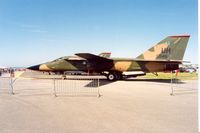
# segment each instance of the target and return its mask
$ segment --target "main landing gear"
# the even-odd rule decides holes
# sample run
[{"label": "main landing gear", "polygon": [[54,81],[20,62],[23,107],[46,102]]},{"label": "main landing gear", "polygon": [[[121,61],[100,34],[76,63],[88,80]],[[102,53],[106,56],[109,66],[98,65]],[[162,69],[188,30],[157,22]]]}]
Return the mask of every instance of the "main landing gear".
[{"label": "main landing gear", "polygon": [[107,79],[110,81],[120,80],[124,78],[123,77],[122,73],[118,72],[109,72],[107,75]]}]

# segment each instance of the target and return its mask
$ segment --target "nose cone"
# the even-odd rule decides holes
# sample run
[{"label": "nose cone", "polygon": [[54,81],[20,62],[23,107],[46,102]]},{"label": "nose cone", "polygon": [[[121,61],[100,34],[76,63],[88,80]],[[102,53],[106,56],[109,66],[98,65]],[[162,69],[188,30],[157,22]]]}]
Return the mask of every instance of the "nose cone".
[{"label": "nose cone", "polygon": [[34,65],[36,66],[31,66],[26,69],[32,70],[34,70],[38,71],[40,67],[40,65]]}]

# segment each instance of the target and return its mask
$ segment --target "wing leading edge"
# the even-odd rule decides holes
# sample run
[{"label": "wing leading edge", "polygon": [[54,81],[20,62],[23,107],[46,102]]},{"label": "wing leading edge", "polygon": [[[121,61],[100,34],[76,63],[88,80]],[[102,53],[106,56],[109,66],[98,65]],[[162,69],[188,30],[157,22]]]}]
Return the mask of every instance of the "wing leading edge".
[{"label": "wing leading edge", "polygon": [[92,54],[88,53],[78,53],[74,54],[76,55],[87,60],[91,60],[102,61],[113,61],[113,60],[103,57]]}]

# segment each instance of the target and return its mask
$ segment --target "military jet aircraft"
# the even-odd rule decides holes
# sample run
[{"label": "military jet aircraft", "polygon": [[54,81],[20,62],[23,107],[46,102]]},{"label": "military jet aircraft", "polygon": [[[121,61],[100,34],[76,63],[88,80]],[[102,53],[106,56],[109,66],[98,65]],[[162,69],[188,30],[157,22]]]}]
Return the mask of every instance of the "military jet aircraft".
[{"label": "military jet aircraft", "polygon": [[[95,55],[90,53],[76,53],[75,56],[68,56],[62,57],[53,61],[33,66],[29,67],[28,69],[39,71],[48,72],[58,72],[63,73],[67,71],[80,71],[92,73],[98,73],[107,76],[107,79],[111,81],[122,79],[126,76],[132,76],[134,77],[142,75],[146,73],[155,73],[165,71],[170,71],[179,69],[179,64],[181,64],[185,51],[190,35],[178,35],[176,36],[169,36],[164,39],[152,47],[142,54],[135,58],[110,58],[110,53],[104,53],[99,55]],[[137,71],[144,72],[142,73],[133,73]]]}]

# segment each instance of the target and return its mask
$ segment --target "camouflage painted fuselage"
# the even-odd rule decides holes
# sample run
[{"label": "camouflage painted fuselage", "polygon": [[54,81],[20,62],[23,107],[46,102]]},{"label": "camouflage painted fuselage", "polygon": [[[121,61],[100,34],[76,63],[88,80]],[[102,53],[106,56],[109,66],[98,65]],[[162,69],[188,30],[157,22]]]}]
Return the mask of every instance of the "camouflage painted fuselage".
[{"label": "camouflage painted fuselage", "polygon": [[51,71],[56,72],[71,71],[98,72],[109,71],[107,72],[114,71],[120,72],[129,71],[136,71],[153,72],[157,72],[169,70],[174,70],[178,69],[178,64],[180,64],[180,62],[168,62],[168,63],[160,61],[161,62],[155,61],[137,61],[137,59],[120,59],[114,58],[116,59],[110,59],[112,60],[101,62],[103,61],[96,61],[80,59],[81,60],[71,60],[63,59],[55,61],[42,64],[38,66],[40,71]]},{"label": "camouflage painted fuselage", "polygon": [[62,73],[66,71],[79,71],[90,72],[90,73],[94,72],[99,73],[108,72],[108,78],[110,74],[110,79],[114,78],[113,77],[117,78],[121,77],[121,76],[123,72],[132,71],[142,71],[146,73],[147,72],[155,72],[168,71],[175,70],[179,68],[179,64],[181,64],[190,35],[182,35],[180,36],[171,36],[167,37],[134,59],[124,58],[110,58],[110,53],[105,53],[98,55],[100,56],[88,53],[80,53],[74,54],[77,56],[70,56],[62,57],[56,60],[42,64],[30,67],[28,69],[41,71],[54,72],[60,72]]}]

